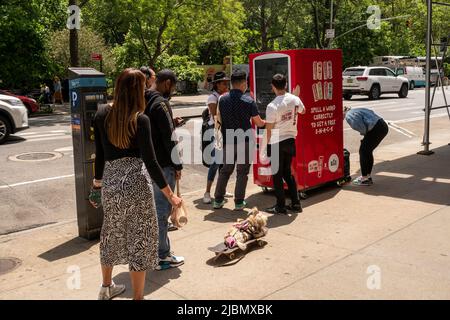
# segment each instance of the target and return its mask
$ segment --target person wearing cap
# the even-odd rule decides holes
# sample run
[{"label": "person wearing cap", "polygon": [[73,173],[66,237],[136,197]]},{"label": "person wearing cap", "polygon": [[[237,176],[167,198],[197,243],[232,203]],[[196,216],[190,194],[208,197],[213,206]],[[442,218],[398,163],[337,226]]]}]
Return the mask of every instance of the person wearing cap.
[{"label": "person wearing cap", "polygon": [[[172,140],[176,125],[169,99],[176,89],[177,77],[173,71],[166,69],[156,73],[155,90],[148,90],[144,93],[147,105],[145,113],[150,119],[152,129],[151,134],[157,160],[158,163],[162,169],[165,178],[172,190],[174,190],[176,181],[181,179],[181,173],[183,168],[179,154],[177,142]],[[155,183],[154,186],[154,196],[158,218],[159,234],[159,265],[156,270],[164,270],[177,267],[184,264],[184,258],[180,256],[176,256],[171,252],[170,241],[168,235],[169,228],[168,224],[168,220],[171,213],[172,206]]]},{"label": "person wearing cap", "polygon": [[146,89],[154,89],[154,84],[156,80],[156,74],[154,70],[149,67],[145,66],[141,66],[140,70],[146,77]]},{"label": "person wearing cap", "polygon": [[[217,114],[217,106],[219,98],[224,94],[228,93],[229,89],[229,85],[230,79],[226,76],[225,72],[217,72],[214,76],[214,78],[212,82],[213,86],[212,94],[208,96],[207,105],[209,114],[208,129],[213,130],[215,121],[214,118]],[[212,201],[211,196],[211,188],[216,176],[220,166],[216,163],[215,158],[215,154],[216,152],[214,148],[211,152],[211,159],[209,159],[211,163],[208,171],[206,191],[204,195],[203,202],[205,204],[211,204]],[[224,195],[227,197],[231,197],[234,195],[227,193]],[[210,142],[213,142],[214,137],[212,137]]]},{"label": "person wearing cap", "polygon": [[373,180],[371,175],[374,163],[374,159],[373,152],[388,134],[389,130],[388,124],[379,116],[371,110],[364,108],[358,108],[352,109],[346,107],[344,111],[345,119],[352,129],[360,133],[364,137],[361,141],[361,145],[359,150],[361,171],[361,176],[352,181],[353,185],[360,186],[369,186],[373,185]]},{"label": "person wearing cap", "polygon": [[222,137],[217,141],[216,146],[221,145],[220,154],[216,160],[220,161],[221,167],[215,193],[215,199],[213,203],[214,209],[222,209],[225,203],[224,199],[228,182],[235,168],[237,172],[234,197],[235,205],[235,210],[243,210],[246,206],[245,197],[248,180],[248,176],[251,166],[252,153],[255,145],[254,138],[255,134],[252,128],[252,121],[257,127],[265,127],[265,121],[261,119],[256,103],[250,96],[244,95],[247,89],[247,76],[245,72],[241,71],[237,71],[232,74],[231,81],[231,85],[232,89],[229,94],[222,96],[219,100],[217,110],[218,116],[216,126]]}]

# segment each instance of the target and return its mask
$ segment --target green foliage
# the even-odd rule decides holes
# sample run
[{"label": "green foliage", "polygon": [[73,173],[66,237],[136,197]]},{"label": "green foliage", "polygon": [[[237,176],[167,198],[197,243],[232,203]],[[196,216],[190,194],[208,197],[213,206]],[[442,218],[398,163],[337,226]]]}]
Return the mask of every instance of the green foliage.
[{"label": "green foliage", "polygon": [[[330,23],[330,0],[162,0],[78,0],[82,7],[82,21],[79,44],[81,65],[99,68],[98,62],[90,61],[91,52],[103,54],[105,72],[112,78],[124,68],[149,65],[157,69],[169,67],[177,71],[181,79],[197,79],[199,75],[193,64],[221,64],[225,56],[232,55],[234,63],[248,63],[248,54],[261,51],[293,49],[298,48],[324,48],[330,45],[324,34]],[[4,86],[20,88],[31,87],[57,74],[63,77],[69,64],[68,33],[66,27],[68,0],[2,0],[0,6],[0,78]],[[426,5],[424,0],[333,0],[334,8],[333,26],[337,37],[332,43],[333,47],[343,49],[345,66],[369,64],[375,55],[425,55],[426,15]],[[434,10],[434,40],[450,34],[449,8],[436,6]],[[371,14],[366,11],[370,5],[378,5],[381,10],[381,18],[386,19],[379,29],[371,30],[365,25]]]},{"label": "green foliage", "polygon": [[[103,72],[108,76],[113,76],[116,70],[115,58],[110,47],[106,45],[101,35],[98,34],[88,27],[80,29],[79,36],[79,50],[80,64],[85,67],[91,67],[99,70],[100,66],[99,61],[92,61],[91,58],[92,53],[102,54],[103,58]],[[69,40],[69,30],[65,29],[64,30],[56,31],[51,34],[49,45],[49,53],[53,61],[56,65],[58,69],[58,74],[62,76],[67,74],[67,69],[70,65]]]},{"label": "green foliage", "polygon": [[[40,1],[21,1],[3,0],[0,5],[0,33],[1,37],[0,44],[0,77],[3,87],[12,88],[32,88],[37,86],[41,80],[51,78],[54,71],[54,67],[48,55],[46,48],[46,42],[48,38],[48,30],[56,25],[47,22],[52,19],[46,14],[50,14],[48,10],[42,9]],[[52,15],[57,13],[52,10]]]},{"label": "green foliage", "polygon": [[197,82],[202,80],[204,76],[203,70],[200,68],[198,68],[196,62],[190,60],[189,56],[183,56],[173,55],[171,56],[165,55],[160,57],[160,61],[159,63],[160,69],[169,69],[173,70],[176,74],[178,78],[178,80],[182,81]]}]

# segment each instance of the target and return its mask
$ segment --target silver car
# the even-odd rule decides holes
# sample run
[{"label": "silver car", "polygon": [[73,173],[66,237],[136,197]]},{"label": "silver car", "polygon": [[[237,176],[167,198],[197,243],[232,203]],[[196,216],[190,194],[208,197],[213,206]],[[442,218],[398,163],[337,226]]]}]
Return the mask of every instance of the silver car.
[{"label": "silver car", "polygon": [[28,128],[28,116],[27,109],[20,99],[10,96],[4,95],[0,95],[0,144],[4,143],[8,139],[9,135]]}]

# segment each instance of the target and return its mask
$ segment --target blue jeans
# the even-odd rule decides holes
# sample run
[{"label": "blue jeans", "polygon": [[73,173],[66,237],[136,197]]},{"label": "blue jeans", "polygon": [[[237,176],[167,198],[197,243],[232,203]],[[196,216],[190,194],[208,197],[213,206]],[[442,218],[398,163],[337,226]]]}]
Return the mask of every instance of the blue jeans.
[{"label": "blue jeans", "polygon": [[[172,206],[160,189],[154,182],[153,184],[155,201],[158,221],[159,229],[159,249],[158,251],[160,259],[164,259],[170,255],[170,241],[168,237],[168,219],[171,213]],[[163,173],[168,183],[172,190],[176,189],[175,188],[175,169],[171,167],[163,167]]]},{"label": "blue jeans", "polygon": [[[216,159],[214,159],[214,163],[211,164],[208,171],[208,178],[207,178],[209,182],[213,182],[215,179],[217,173],[220,167],[221,166],[216,163],[217,162]],[[214,149],[211,153],[212,157],[214,157],[215,158],[216,150]]]}]

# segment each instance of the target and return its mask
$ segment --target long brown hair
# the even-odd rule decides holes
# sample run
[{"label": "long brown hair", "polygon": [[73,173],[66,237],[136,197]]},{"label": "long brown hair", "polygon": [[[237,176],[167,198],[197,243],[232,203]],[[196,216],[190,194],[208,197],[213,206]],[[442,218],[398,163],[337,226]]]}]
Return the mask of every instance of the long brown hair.
[{"label": "long brown hair", "polygon": [[142,72],[136,69],[130,68],[122,72],[116,81],[114,97],[114,101],[111,109],[107,116],[106,120],[108,139],[115,147],[122,149],[130,148],[131,140],[135,135],[137,131],[137,116],[145,111],[145,102],[144,91],[146,78]]}]

